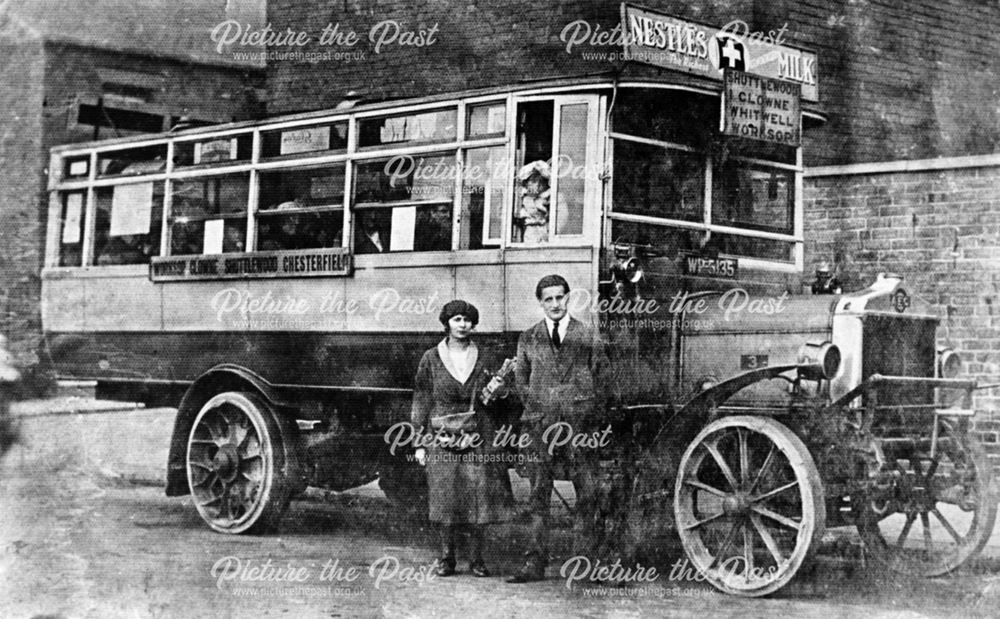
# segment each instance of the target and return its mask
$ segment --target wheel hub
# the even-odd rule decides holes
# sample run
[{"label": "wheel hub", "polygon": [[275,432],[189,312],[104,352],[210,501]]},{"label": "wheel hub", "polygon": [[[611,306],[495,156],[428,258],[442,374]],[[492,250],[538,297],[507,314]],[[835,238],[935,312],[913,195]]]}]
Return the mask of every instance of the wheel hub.
[{"label": "wheel hub", "polygon": [[729,495],[724,498],[722,502],[722,508],[725,514],[729,515],[744,514],[749,511],[751,503],[749,496],[742,492],[737,492]]},{"label": "wheel hub", "polygon": [[239,471],[240,458],[235,445],[230,443],[219,448],[212,460],[213,466],[218,477],[224,482],[228,484],[234,481]]}]

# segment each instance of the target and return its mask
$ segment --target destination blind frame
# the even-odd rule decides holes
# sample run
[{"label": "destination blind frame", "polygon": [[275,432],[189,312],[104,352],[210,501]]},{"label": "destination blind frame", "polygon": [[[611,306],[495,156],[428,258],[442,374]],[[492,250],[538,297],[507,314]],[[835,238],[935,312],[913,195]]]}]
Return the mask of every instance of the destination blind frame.
[{"label": "destination blind frame", "polygon": [[794,83],[726,68],[724,75],[723,97],[720,109],[720,132],[725,135],[764,141],[796,147],[801,144],[801,86]]}]

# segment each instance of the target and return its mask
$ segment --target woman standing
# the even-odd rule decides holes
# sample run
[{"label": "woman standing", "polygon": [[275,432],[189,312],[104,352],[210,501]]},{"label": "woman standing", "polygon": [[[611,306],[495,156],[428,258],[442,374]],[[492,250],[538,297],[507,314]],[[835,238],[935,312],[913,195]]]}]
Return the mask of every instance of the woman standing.
[{"label": "woman standing", "polygon": [[439,319],[445,327],[446,337],[437,346],[426,351],[420,362],[416,376],[411,419],[414,426],[428,432],[450,432],[460,436],[479,435],[479,446],[433,444],[428,450],[418,449],[415,457],[426,467],[429,492],[429,520],[439,523],[442,555],[437,568],[437,575],[450,576],[456,572],[455,543],[458,529],[467,529],[470,543],[470,570],[477,578],[491,575],[483,559],[485,537],[483,525],[509,519],[513,514],[513,499],[506,465],[490,458],[499,452],[492,444],[495,427],[489,412],[490,406],[482,406],[481,391],[488,385],[497,394],[507,390],[497,376],[490,380],[487,370],[500,368],[498,361],[481,352],[470,337],[479,319],[478,309],[466,301],[452,300],[442,308]]}]

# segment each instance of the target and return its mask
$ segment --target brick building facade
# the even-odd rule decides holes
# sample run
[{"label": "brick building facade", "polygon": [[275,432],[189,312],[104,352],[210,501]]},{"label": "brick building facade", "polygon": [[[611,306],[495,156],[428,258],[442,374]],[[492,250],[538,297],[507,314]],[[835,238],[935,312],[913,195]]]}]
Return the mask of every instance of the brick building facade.
[{"label": "brick building facade", "polygon": [[[753,32],[780,34],[786,44],[814,50],[818,54],[820,99],[829,121],[806,134],[804,153],[806,166],[994,153],[1000,146],[1000,108],[997,104],[1000,69],[1000,12],[995,3],[921,0],[909,3],[869,0],[801,1],[781,0],[715,0],[695,2],[648,0],[637,4],[684,19],[720,26],[739,19]],[[418,2],[338,0],[274,0],[268,4],[268,17],[275,30],[292,29],[310,34],[311,43],[296,50],[320,53],[353,51],[363,58],[273,61],[268,65],[269,113],[331,108],[349,94],[368,100],[409,97],[560,77],[612,74],[622,76],[657,74],[657,70],[599,55],[620,51],[620,45],[580,43],[567,51],[566,27],[584,21],[592,35],[612,30],[620,20],[619,3],[600,0],[564,0],[552,2],[486,0],[456,4],[440,0]],[[337,25],[339,33],[355,32],[360,41],[353,45],[319,45],[323,28]],[[389,19],[399,24],[399,35],[376,51],[369,34]],[[400,44],[406,31],[429,33],[433,29],[433,43],[422,46]],[[396,32],[392,25],[375,32],[376,40]]]},{"label": "brick building facade", "polygon": [[[165,130],[184,115],[196,122],[212,123],[260,117],[262,111],[263,63],[216,53],[210,34],[213,25],[227,17],[217,6],[209,12],[189,1],[168,5],[155,2],[122,3],[106,0],[98,3],[70,4],[59,2],[9,2],[0,7],[0,74],[6,87],[0,90],[0,169],[5,179],[0,184],[0,331],[9,337],[11,350],[22,366],[34,367],[41,327],[39,307],[40,281],[45,231],[48,149],[54,145]],[[263,3],[243,3],[238,18],[256,22],[263,20]]]},{"label": "brick building facade", "polygon": [[[697,2],[650,0],[640,3],[653,10],[717,26],[742,19],[753,32],[782,33],[785,44],[807,48],[818,53],[820,107],[827,121],[804,134],[806,273],[822,260],[830,260],[849,289],[864,287],[880,271],[893,271],[906,277],[913,292],[937,305],[942,315],[941,341],[967,352],[966,373],[981,381],[995,382],[1000,374],[1000,184],[1000,37],[1000,8],[995,3],[958,1],[937,2],[741,0]],[[586,24],[588,33],[610,32],[620,20],[619,4],[594,0],[550,2],[381,2],[276,0],[269,4],[269,19],[275,29],[309,32],[312,42],[301,50],[321,54],[353,52],[352,56],[312,60],[278,60],[268,64],[269,113],[331,108],[345,99],[377,100],[408,97],[554,78],[609,74],[624,79],[661,70],[609,58],[620,47],[586,42],[567,48],[573,23]],[[385,20],[395,20],[401,31],[433,36],[433,44],[407,46],[389,42],[376,49],[379,35],[394,32]],[[318,45],[324,27],[335,25],[339,33],[356,33],[360,41]],[[977,407],[996,411],[1000,402],[996,393],[979,393]]]}]

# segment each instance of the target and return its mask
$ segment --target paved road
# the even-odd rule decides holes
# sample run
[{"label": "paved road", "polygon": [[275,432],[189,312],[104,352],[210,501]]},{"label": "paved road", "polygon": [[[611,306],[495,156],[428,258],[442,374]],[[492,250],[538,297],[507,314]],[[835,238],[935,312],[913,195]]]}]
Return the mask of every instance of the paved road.
[{"label": "paved road", "polygon": [[[506,585],[501,578],[427,578],[426,567],[434,557],[432,533],[419,523],[402,518],[378,492],[347,493],[293,502],[278,534],[262,537],[224,536],[207,531],[187,498],[167,499],[160,488],[146,483],[161,478],[173,411],[165,409],[77,415],[34,415],[22,418],[24,441],[0,463],[0,616],[125,617],[537,617],[737,616],[742,617],[896,617],[995,616],[1000,600],[997,558],[987,557],[955,576],[919,582],[891,578],[858,564],[821,556],[815,568],[770,600],[742,600],[718,594],[700,584],[670,580],[668,561],[655,582],[642,586],[569,588],[550,571],[550,581],[528,585]],[[511,524],[492,529],[493,569],[501,573],[514,571],[525,534],[523,525]],[[558,536],[556,555],[568,557],[568,529]]]}]

